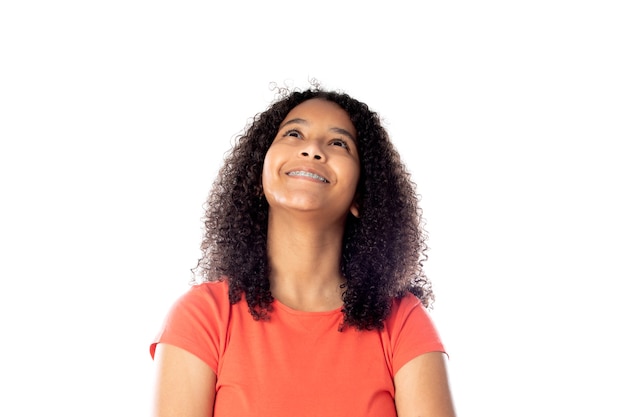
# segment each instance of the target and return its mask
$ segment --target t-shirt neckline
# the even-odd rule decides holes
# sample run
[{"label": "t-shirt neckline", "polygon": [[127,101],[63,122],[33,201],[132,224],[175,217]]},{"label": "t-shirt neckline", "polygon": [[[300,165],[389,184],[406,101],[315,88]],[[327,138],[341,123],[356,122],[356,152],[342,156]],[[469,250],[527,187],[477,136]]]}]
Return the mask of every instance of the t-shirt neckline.
[{"label": "t-shirt neckline", "polygon": [[337,308],[331,310],[323,311],[308,311],[298,310],[288,306],[280,301],[274,298],[272,305],[288,313],[293,315],[306,316],[328,316],[332,315],[341,314],[343,307],[343,305]]}]

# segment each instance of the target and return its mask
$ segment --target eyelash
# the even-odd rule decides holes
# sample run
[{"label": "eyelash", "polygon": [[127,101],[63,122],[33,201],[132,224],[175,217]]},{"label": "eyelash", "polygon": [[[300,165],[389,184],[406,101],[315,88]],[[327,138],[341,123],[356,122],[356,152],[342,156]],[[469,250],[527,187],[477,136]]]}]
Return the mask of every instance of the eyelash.
[{"label": "eyelash", "polygon": [[301,137],[302,135],[300,131],[294,129],[290,129],[292,130],[289,130],[283,135],[284,137],[289,136],[293,133],[295,133],[299,136],[297,137]]},{"label": "eyelash", "polygon": [[[342,148],[349,150],[350,148],[348,144],[345,140],[337,138],[330,140],[330,144],[340,143]],[[294,132],[297,136],[292,136],[295,137],[301,138],[303,136],[301,132],[295,129],[291,129],[291,130],[286,131],[283,137],[291,136]]]},{"label": "eyelash", "polygon": [[341,139],[334,139],[330,142],[333,144],[339,142],[343,148],[348,149],[350,149],[346,141],[345,141]]}]

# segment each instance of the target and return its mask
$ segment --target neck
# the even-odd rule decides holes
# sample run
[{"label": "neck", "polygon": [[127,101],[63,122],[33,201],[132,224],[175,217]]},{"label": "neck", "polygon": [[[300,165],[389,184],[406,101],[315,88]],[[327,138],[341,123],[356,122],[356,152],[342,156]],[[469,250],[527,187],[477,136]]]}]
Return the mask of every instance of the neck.
[{"label": "neck", "polygon": [[343,227],[320,227],[318,223],[287,221],[283,219],[279,222],[270,215],[268,226],[268,237],[267,250],[270,268],[270,282],[272,294],[275,298],[284,304],[295,309],[307,311],[324,311],[339,308],[342,304],[340,285],[345,282],[340,270],[340,262],[342,249]]}]

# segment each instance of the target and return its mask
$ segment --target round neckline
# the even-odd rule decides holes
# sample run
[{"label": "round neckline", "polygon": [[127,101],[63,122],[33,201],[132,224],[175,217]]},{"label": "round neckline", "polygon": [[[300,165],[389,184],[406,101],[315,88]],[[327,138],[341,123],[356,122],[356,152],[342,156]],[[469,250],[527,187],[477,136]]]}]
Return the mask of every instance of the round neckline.
[{"label": "round neckline", "polygon": [[290,307],[284,304],[275,298],[274,297],[273,305],[286,312],[293,315],[306,316],[327,316],[331,315],[340,314],[342,309],[343,309],[343,305],[337,308],[331,310],[323,311],[308,311],[298,310]]}]

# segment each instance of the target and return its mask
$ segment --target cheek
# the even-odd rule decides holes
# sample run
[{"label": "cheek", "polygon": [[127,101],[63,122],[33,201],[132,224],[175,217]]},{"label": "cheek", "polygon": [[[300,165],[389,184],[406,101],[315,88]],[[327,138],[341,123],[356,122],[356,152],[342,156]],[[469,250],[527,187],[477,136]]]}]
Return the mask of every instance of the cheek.
[{"label": "cheek", "polygon": [[272,177],[272,153],[270,148],[266,154],[265,159],[264,157],[262,172],[261,177],[261,181],[263,189],[265,189],[270,186],[269,181]]},{"label": "cheek", "polygon": [[358,162],[357,163],[348,168],[345,172],[351,172],[352,174],[352,179],[351,184],[354,188],[355,192],[357,189],[360,177],[360,166]]}]

